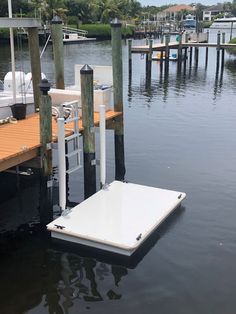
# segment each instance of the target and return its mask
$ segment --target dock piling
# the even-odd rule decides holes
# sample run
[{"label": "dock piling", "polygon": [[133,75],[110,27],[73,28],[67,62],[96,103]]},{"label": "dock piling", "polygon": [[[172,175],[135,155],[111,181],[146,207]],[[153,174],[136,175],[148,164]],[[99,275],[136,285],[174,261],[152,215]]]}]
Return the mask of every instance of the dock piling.
[{"label": "dock piling", "polygon": [[35,28],[28,28],[28,32],[30,56],[31,65],[32,81],[33,88],[34,102],[35,112],[39,109],[40,105],[40,99],[41,95],[39,87],[39,85],[41,81],[41,70],[39,48],[38,28],[34,27]]},{"label": "dock piling", "polygon": [[166,72],[169,66],[169,45],[170,37],[171,36],[167,35],[165,37],[165,70]]},{"label": "dock piling", "polygon": [[217,52],[216,65],[217,69],[219,67],[220,59],[220,39],[221,35],[220,31],[218,31],[217,36],[217,46],[216,50]]},{"label": "dock piling", "polygon": [[51,175],[52,173],[52,155],[51,148],[49,147],[52,141],[52,108],[51,99],[49,95],[48,96],[48,92],[50,89],[50,84],[47,79],[43,79],[39,85],[41,93],[40,110],[39,109],[40,121],[40,140],[41,146],[40,151],[42,171],[43,176],[47,177]]},{"label": "dock piling", "polygon": [[146,77],[150,77],[151,79],[151,74],[152,62],[152,58],[153,50],[152,52],[153,41],[151,38],[149,41],[149,51],[147,55],[146,53]]},{"label": "dock piling", "polygon": [[57,15],[52,19],[51,24],[51,29],[53,48],[54,62],[55,66],[56,84],[56,88],[60,89],[64,89],[65,88],[64,79],[64,55],[63,38],[62,25],[62,21]]},{"label": "dock piling", "polygon": [[82,122],[84,130],[83,133],[83,145],[84,167],[84,193],[85,199],[96,193],[96,171],[95,148],[95,144],[94,121],[94,111],[93,88],[93,69],[87,64],[82,67],[80,71],[81,81],[81,93],[82,115]]},{"label": "dock piling", "polygon": [[[222,48],[222,53],[221,58],[222,56],[221,61],[221,67],[224,67],[224,62],[225,50],[226,49]],[[225,44],[225,32],[223,32],[222,35],[222,43]]]},{"label": "dock piling", "polygon": [[129,75],[133,74],[132,73],[132,51],[131,53],[132,45],[132,39],[128,39],[128,63]]},{"label": "dock piling", "polygon": [[192,56],[193,52],[192,54],[193,48],[194,47],[190,47],[189,61],[189,66],[192,67]]},{"label": "dock piling", "polygon": [[39,113],[40,117],[40,141],[41,145],[40,150],[41,170],[40,177],[40,204],[39,208],[40,214],[40,219],[41,223],[47,223],[51,220],[52,210],[52,152],[51,148],[52,136],[52,121],[51,114],[52,110],[51,105],[51,99],[47,92],[50,90],[50,84],[47,79],[43,79],[39,85],[40,90],[41,92],[40,109]]},{"label": "dock piling", "polygon": [[179,38],[178,53],[178,62],[179,64],[182,60],[182,34],[179,34]]},{"label": "dock piling", "polygon": [[123,81],[122,58],[122,46],[121,27],[121,23],[118,19],[114,19],[111,23],[111,33],[112,55],[113,82],[114,100],[114,112],[122,112],[122,115],[115,120],[114,132],[115,154],[115,180],[124,180],[125,172],[125,167],[124,144],[124,137],[123,114]]}]

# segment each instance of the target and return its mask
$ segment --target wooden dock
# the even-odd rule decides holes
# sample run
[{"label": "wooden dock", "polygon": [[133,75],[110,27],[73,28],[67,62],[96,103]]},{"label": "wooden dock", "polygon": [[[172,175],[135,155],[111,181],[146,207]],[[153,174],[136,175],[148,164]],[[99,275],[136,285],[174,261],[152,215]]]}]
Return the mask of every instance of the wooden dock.
[{"label": "wooden dock", "polygon": [[[23,120],[20,120],[15,124],[8,123],[0,126],[0,172],[3,171],[39,156],[40,140],[39,118],[39,114],[34,114],[27,117]],[[55,142],[57,141],[57,124],[56,120],[52,117],[52,141]],[[122,114],[119,112],[115,112],[110,110],[106,112],[106,121],[110,121]],[[66,126],[66,136],[72,135],[73,131],[73,126],[69,122]],[[97,126],[99,125],[99,113],[95,112],[94,115],[94,125]],[[82,120],[79,120],[79,127],[80,131],[83,131]]]},{"label": "wooden dock", "polygon": [[[196,42],[186,42],[188,43],[182,42],[181,44],[182,48],[197,47],[202,47],[215,48],[219,47],[219,49],[236,48],[236,44],[223,43],[219,45],[216,43]],[[150,52],[150,48],[149,45],[144,45],[140,46],[132,46],[131,51],[132,53],[147,54]],[[153,44],[152,49],[152,51],[164,51],[166,48],[166,44],[164,43],[161,43],[157,44]],[[168,48],[171,49],[178,49],[179,45],[180,45],[179,42],[171,42],[168,44]]]}]

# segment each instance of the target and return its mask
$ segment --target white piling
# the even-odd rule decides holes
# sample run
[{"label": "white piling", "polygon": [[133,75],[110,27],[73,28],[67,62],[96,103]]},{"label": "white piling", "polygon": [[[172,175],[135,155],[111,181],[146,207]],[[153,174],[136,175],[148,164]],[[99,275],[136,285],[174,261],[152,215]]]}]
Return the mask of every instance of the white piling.
[{"label": "white piling", "polygon": [[59,184],[59,206],[63,212],[66,208],[66,171],[65,152],[65,143],[64,118],[59,118],[57,119],[58,127],[58,164]]},{"label": "white piling", "polygon": [[102,188],[105,185],[106,181],[106,124],[105,113],[106,109],[105,105],[100,105],[100,184]]}]

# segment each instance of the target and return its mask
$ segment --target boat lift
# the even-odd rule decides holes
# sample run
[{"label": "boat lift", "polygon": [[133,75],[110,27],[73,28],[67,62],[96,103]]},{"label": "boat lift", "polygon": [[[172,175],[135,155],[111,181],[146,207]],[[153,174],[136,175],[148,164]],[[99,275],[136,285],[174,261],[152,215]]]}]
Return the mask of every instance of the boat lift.
[{"label": "boat lift", "polygon": [[[181,204],[182,200],[186,197],[186,193],[145,186],[126,182],[114,181],[108,185],[106,182],[106,153],[105,130],[105,106],[100,104],[100,176],[101,188],[98,192],[71,209],[66,209],[66,192],[65,141],[72,139],[76,141],[75,150],[71,153],[66,155],[69,157],[74,154],[79,154],[78,130],[76,126],[78,121],[78,110],[73,117],[66,120],[62,117],[58,118],[58,144],[59,166],[59,196],[62,215],[47,225],[47,229],[51,232],[51,237],[61,240],[67,241],[110,252],[127,256],[131,256],[172,212]],[[74,134],[67,138],[64,135],[64,125],[70,121],[74,121]],[[76,168],[66,171],[70,173],[80,168],[80,163]]]}]

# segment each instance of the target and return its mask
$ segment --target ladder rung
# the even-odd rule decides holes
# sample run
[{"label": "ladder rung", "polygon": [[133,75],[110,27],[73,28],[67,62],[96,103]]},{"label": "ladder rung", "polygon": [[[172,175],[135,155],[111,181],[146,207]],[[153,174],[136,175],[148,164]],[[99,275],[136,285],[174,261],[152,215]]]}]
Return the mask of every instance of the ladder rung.
[{"label": "ladder rung", "polygon": [[78,166],[72,168],[66,171],[66,173],[70,174],[82,168],[82,165],[78,165]]},{"label": "ladder rung", "polygon": [[66,137],[65,138],[66,141],[69,141],[78,137],[80,137],[80,133],[75,133],[71,135]]},{"label": "ladder rung", "polygon": [[65,156],[69,158],[78,154],[81,152],[81,149],[76,149],[78,150],[75,150],[65,155]]}]

